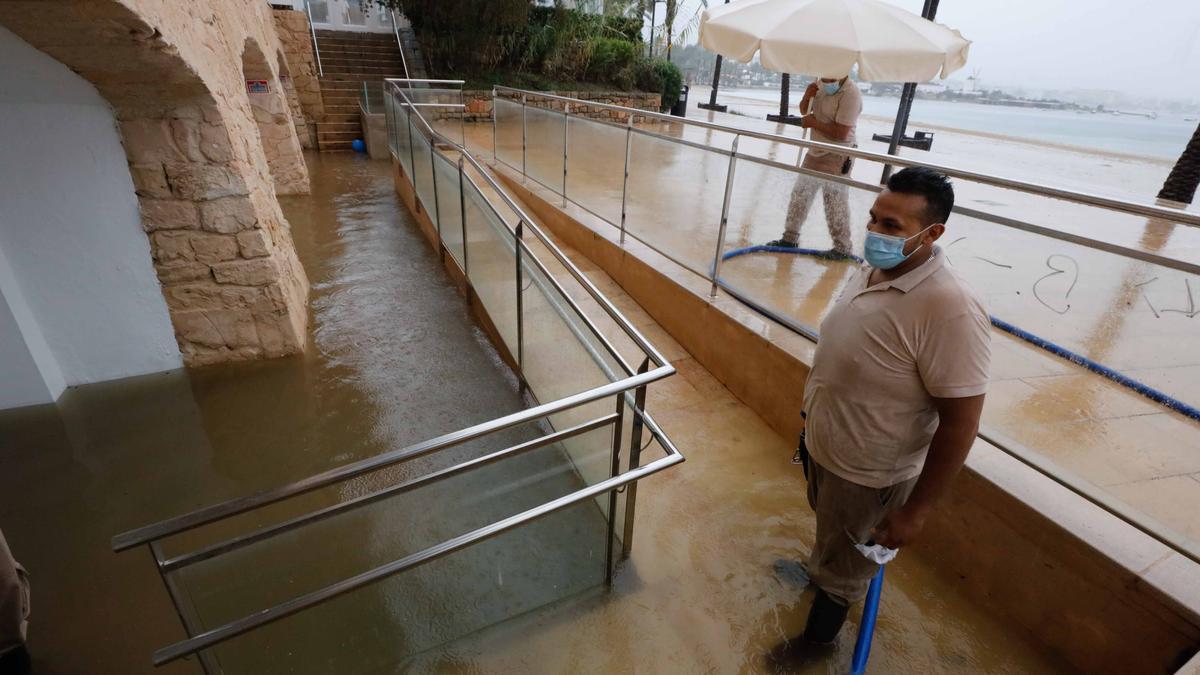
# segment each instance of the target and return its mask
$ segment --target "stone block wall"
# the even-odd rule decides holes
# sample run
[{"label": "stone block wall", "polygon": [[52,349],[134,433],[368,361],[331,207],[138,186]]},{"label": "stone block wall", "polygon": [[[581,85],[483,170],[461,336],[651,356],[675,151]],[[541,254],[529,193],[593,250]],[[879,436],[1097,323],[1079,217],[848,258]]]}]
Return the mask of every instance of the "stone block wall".
[{"label": "stone block wall", "polygon": [[[295,254],[290,230],[276,199],[277,185],[291,191],[307,191],[307,175],[278,77],[283,50],[275,31],[275,19],[267,3],[232,0],[163,3],[159,0],[63,0],[52,3],[0,2],[0,23],[37,48],[63,63],[90,82],[114,108],[157,274],[185,364],[192,365],[280,356],[303,350],[307,337],[307,278]],[[257,117],[247,91],[245,56],[252,49],[269,57],[262,60],[277,100]],[[290,149],[291,168],[275,175],[263,142]]]},{"label": "stone block wall", "polygon": [[301,11],[274,9],[273,14],[276,31],[289,71],[285,78],[281,72],[284,88],[294,91],[294,107],[299,109],[301,115],[293,114],[303,148],[316,148],[316,124],[324,110],[315,55],[313,50],[311,28],[306,14]]}]

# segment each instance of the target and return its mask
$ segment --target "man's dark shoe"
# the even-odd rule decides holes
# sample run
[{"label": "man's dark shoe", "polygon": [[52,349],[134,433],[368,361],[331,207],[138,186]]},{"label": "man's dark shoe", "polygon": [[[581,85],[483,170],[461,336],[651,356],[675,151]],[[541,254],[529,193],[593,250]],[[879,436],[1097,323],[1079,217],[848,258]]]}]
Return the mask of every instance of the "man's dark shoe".
[{"label": "man's dark shoe", "polygon": [[798,244],[781,238],[779,239],[767,242],[765,245],[770,247],[793,248],[798,248]]},{"label": "man's dark shoe", "polygon": [[840,603],[820,589],[818,589],[807,619],[805,630],[803,634],[805,641],[816,644],[828,644],[832,643],[841,629],[848,615],[848,606]]},{"label": "man's dark shoe", "polygon": [[22,645],[0,654],[0,675],[27,675],[31,670],[32,665],[29,653],[25,646]]}]

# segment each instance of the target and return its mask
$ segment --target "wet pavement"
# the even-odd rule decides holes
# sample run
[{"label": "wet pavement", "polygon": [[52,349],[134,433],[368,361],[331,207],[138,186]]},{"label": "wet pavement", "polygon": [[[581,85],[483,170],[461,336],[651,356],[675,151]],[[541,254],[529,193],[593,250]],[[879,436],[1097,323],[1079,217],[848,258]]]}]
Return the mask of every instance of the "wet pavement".
[{"label": "wet pavement", "polygon": [[[1193,406],[1200,406],[1200,311],[1200,277],[959,215],[953,216],[942,242],[952,264],[980,292],[993,315],[1114,369]],[[1200,423],[997,329],[994,335],[993,381],[982,421],[1001,435],[1041,453],[1192,540],[1200,540],[1200,508],[1179,508],[1200,503]],[[733,134],[661,122],[642,128],[696,144],[687,146],[635,133],[632,138],[625,229],[679,264],[705,277],[713,267],[729,158],[705,148],[731,148]],[[957,180],[958,204],[1193,263],[1200,261],[1200,229],[1100,210]],[[852,264],[770,253],[740,256],[722,264],[721,279],[773,311],[815,329],[851,274]],[[620,223],[625,131],[573,117],[569,134],[565,184],[570,198],[611,223]],[[782,168],[739,159],[732,188],[725,253],[780,237],[794,175]],[[563,187],[563,115],[539,111],[527,117],[528,153],[521,157],[520,104],[500,102],[496,135],[500,160],[557,191]],[[1027,167],[1038,163],[1038,147],[963,134],[943,134],[935,161],[1008,175],[1004,161]],[[1148,170],[1137,162],[1059,150],[1045,155],[1040,172],[1060,172],[1075,188],[1090,175],[1111,182],[1123,169],[1139,177]],[[743,116],[693,111],[694,116],[732,126],[797,136],[801,130]],[[738,151],[793,166],[797,158],[794,147],[743,138]],[[802,233],[800,246],[826,250],[831,244],[820,204],[814,204]],[[873,192],[850,188],[854,245],[861,246]],[[492,126],[470,125],[467,136],[479,155],[492,159]],[[877,183],[881,166],[857,160],[851,176],[864,182]],[[1037,172],[1032,178],[1061,186]],[[768,322],[763,331],[787,330]]]}]

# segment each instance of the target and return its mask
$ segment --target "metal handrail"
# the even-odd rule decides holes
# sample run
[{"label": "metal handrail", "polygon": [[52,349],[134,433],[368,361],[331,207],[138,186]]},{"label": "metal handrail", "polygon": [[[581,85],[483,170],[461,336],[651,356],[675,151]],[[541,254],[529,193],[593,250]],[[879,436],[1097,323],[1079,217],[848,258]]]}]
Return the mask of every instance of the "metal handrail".
[{"label": "metal handrail", "polygon": [[117,552],[172,536],[204,525],[268,505],[373,471],[450,447],[511,427],[626,391],[672,375],[676,370],[668,364],[653,370],[618,381],[450,433],[419,443],[328,470],[288,484],[206,507],[117,535],[112,540],[113,550]]},{"label": "metal handrail", "polygon": [[398,48],[400,52],[405,78],[410,78],[411,75],[408,68],[406,58],[404,52],[404,46],[399,34],[397,18],[394,10],[389,8],[389,12],[393,25],[394,35],[396,39]]},{"label": "metal handrail", "polygon": [[211,647],[262,626],[272,623],[350,592],[435,560],[524,524],[606,493],[614,491],[684,461],[683,456],[675,452],[648,464],[590,486],[410,555],[260,611],[154,652],[154,665],[159,666]]},{"label": "metal handrail", "polygon": [[323,76],[323,68],[319,50],[319,46],[314,24],[309,0],[305,0],[305,4],[307,15],[309,20],[311,36],[312,36],[314,53],[318,68],[319,76]]},{"label": "metal handrail", "polygon": [[[965,216],[1093,249],[1107,252],[1194,274],[1200,274],[1200,262],[1191,262],[1056,229],[1038,225],[1006,216],[1001,216],[956,204],[951,211]],[[635,127],[631,124],[619,125],[607,121],[588,119],[589,124],[598,124],[626,131],[627,150],[633,134],[637,134],[727,157],[732,157],[787,171],[811,176],[827,182],[834,182],[871,192],[880,192],[883,186],[843,176],[826,174],[745,153],[732,153],[728,150]],[[711,281],[713,275],[697,269],[637,235],[631,235],[640,242],[677,264]],[[578,201],[570,200],[574,204],[620,229],[620,239],[623,244],[626,235],[625,214],[627,195],[623,189],[621,224],[613,223]],[[559,195],[560,189],[546,183],[534,176],[529,176],[524,168],[515,167],[496,153],[496,160]],[[741,133],[733,127],[723,127],[722,131],[738,136],[754,136],[752,132]],[[634,114],[649,114],[633,109],[609,106],[630,112],[630,120]],[[938,166],[909,162],[913,166]],[[627,151],[625,168],[627,173],[629,157]],[[526,104],[523,96],[521,103],[523,111]],[[576,103],[593,105],[585,100]],[[719,126],[708,123],[698,123],[707,126]],[[843,146],[829,146],[846,150]],[[675,122],[681,118],[670,118]],[[786,137],[779,138],[795,141]]]},{"label": "metal handrail", "polygon": [[567,102],[584,106],[610,110],[747,137],[806,148],[830,151],[866,160],[908,167],[928,167],[949,176],[1002,188],[1016,190],[1071,202],[1194,226],[1200,226],[1200,215],[1150,204],[1145,204],[1008,178],[930,162],[925,162],[839,145],[728,126],[690,118],[684,118],[633,108],[496,85],[494,90]]},{"label": "metal handrail", "polygon": [[[431,135],[458,150],[464,159],[472,165],[504,203],[539,240],[600,305],[636,345],[652,359],[659,366],[668,363],[667,359],[654,347],[591,281],[562,251],[558,246],[508,194],[491,174],[465,147],[437,131],[421,116],[416,116]],[[384,82],[396,83],[395,79],[388,79]],[[403,94],[403,90],[397,86],[397,91]]]},{"label": "metal handrail", "polygon": [[193,551],[164,560],[160,566],[164,574],[238,549],[315,522],[397,495],[402,494],[470,470],[583,434],[613,423],[617,417],[614,413],[486,455],[413,479],[324,508]]}]

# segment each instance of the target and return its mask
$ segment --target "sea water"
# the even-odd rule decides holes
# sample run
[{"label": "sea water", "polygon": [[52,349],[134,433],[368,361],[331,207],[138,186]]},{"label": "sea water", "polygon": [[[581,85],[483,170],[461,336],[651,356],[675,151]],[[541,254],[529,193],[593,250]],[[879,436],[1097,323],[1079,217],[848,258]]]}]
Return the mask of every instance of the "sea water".
[{"label": "sea water", "polygon": [[[1159,113],[1156,119],[1139,116],[1064,110],[1052,110],[948,101],[918,99],[913,102],[908,134],[924,125],[944,127],[1078,147],[1085,149],[1176,160],[1197,126],[1196,114]],[[864,114],[894,119],[899,101],[896,97],[864,96]],[[778,104],[780,92],[776,89],[721,89],[719,96]],[[802,94],[802,90],[793,88],[790,104],[795,108]]]}]

